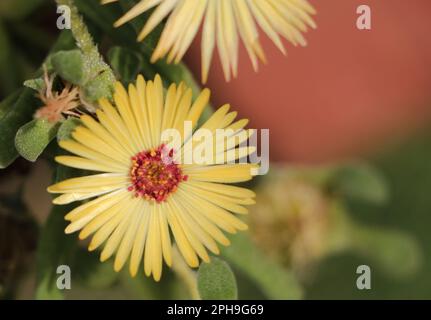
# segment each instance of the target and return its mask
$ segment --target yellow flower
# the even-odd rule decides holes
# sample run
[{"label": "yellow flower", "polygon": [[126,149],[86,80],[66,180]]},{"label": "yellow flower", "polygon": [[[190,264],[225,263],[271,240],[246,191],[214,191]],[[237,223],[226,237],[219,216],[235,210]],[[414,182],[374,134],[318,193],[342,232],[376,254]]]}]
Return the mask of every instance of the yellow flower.
[{"label": "yellow flower", "polygon": [[[142,259],[146,275],[159,281],[162,271],[162,259],[170,267],[172,263],[172,234],[180,252],[190,267],[198,267],[200,259],[209,262],[208,250],[215,254],[220,253],[217,244],[229,245],[229,241],[222,231],[232,233],[248,228],[235,214],[245,214],[249,211],[243,206],[253,204],[254,193],[247,189],[228,184],[251,180],[254,165],[247,163],[212,164],[180,163],[178,156],[183,154],[187,144],[162,141],[162,133],[169,129],[181,129],[187,121],[195,128],[204,108],[208,104],[210,92],[206,88],[193,103],[192,91],[183,84],[172,84],[165,94],[160,76],[153,81],[146,81],[139,75],[136,85],[130,84],[127,91],[120,83],[116,83],[114,98],[116,108],[106,99],[99,100],[100,108],[97,112],[98,121],[85,114],[81,118],[83,124],[72,133],[73,139],[60,141],[60,146],[75,155],[58,156],[55,161],[66,166],[103,173],[66,180],[49,187],[48,192],[62,194],[52,202],[59,205],[94,198],[71,211],[65,216],[70,223],[66,229],[67,234],[80,230],[80,240],[93,235],[88,250],[94,250],[105,243],[100,259],[105,261],[115,254],[114,270],[120,271],[130,257],[130,274],[136,276]],[[180,141],[193,141],[198,131],[216,132],[219,128],[232,129],[237,133],[243,131],[248,120],[235,121],[236,112],[229,112],[229,106],[225,105],[217,110],[200,128],[189,135],[183,133]],[[222,153],[228,155],[230,150],[236,151],[225,159],[238,159],[241,148],[237,140],[233,149],[223,148]],[[163,157],[166,149],[170,158],[176,161],[167,161]],[[256,149],[250,147],[248,154]],[[227,140],[235,138],[232,134]],[[197,143],[196,148],[202,145]]]},{"label": "yellow flower", "polygon": [[272,166],[271,173],[259,186],[257,190],[257,205],[253,207],[249,216],[250,231],[255,241],[265,252],[284,265],[296,271],[299,275],[303,275],[313,266],[328,253],[328,238],[330,231],[332,217],[330,210],[330,200],[321,189],[307,179],[299,169],[287,168],[280,166]]},{"label": "yellow flower", "polygon": [[[258,57],[261,61],[266,62],[265,56],[259,41],[258,25],[281,51],[284,55],[286,52],[279,34],[295,45],[305,46],[306,42],[302,34],[307,31],[308,27],[316,27],[311,15],[315,14],[314,8],[305,0],[162,0],[142,0],[115,23],[116,28],[153,8],[157,6],[138,37],[141,42],[165,17],[169,16],[160,40],[152,56],[153,62],[167,55],[169,62],[179,62],[183,57],[199,29],[203,23],[202,40],[202,81],[206,83],[214,49],[217,46],[225,77],[228,82],[231,78],[231,74],[237,77],[239,37],[240,37],[248,53],[254,68],[257,72],[258,66]],[[102,0],[102,3],[110,3],[118,0]]]}]

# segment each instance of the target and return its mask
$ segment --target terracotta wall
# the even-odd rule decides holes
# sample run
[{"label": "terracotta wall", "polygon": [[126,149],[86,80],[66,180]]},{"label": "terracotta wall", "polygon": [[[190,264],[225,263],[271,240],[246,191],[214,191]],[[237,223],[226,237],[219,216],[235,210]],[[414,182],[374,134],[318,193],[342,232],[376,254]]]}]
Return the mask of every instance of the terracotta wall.
[{"label": "terracotta wall", "polygon": [[[262,33],[262,39],[270,64],[262,66],[258,74],[254,73],[245,51],[241,49],[239,78],[227,84],[224,80],[219,64],[213,67],[208,85],[213,91],[213,100],[218,106],[229,101],[244,117],[250,117],[253,128],[270,128],[272,159],[317,162],[364,154],[384,147],[394,137],[403,135],[431,119],[431,0],[311,0],[319,12],[315,19],[319,28],[306,34],[309,44],[307,48],[295,48],[288,44],[288,58],[284,57]],[[362,4],[369,4],[372,10],[372,31],[359,31],[356,27],[356,8]],[[194,45],[187,58],[187,62],[199,76],[200,72],[200,38]]]}]

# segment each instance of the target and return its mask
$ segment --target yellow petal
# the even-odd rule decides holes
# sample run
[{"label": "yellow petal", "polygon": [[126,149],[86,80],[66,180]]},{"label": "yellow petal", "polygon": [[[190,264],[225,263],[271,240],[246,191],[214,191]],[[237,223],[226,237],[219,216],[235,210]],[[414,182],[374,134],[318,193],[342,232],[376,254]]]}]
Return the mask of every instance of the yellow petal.
[{"label": "yellow petal", "polygon": [[[139,213],[136,210],[137,205],[137,201],[140,201],[140,199],[133,199],[130,203],[130,205],[125,208],[125,213],[121,221],[115,229],[113,233],[109,237],[102,252],[101,251],[100,259],[102,262],[105,261],[111,257],[117,249],[123,239],[126,232],[132,228],[132,224],[135,220],[135,216]],[[120,255],[120,258],[114,266],[114,270],[118,271],[121,266],[121,262],[122,257]]]},{"label": "yellow petal", "polygon": [[[107,198],[103,201],[96,202],[96,200],[92,201],[92,205],[88,206],[84,205],[81,207],[86,206],[85,208],[79,211],[75,211],[76,209],[67,215],[66,218],[73,220],[68,226],[65,231],[68,234],[75,232],[81,229],[86,225],[93,219],[101,213],[111,207],[118,202],[122,202],[129,195],[122,190],[111,197]],[[76,214],[72,216],[75,212]]]},{"label": "yellow petal", "polygon": [[197,181],[188,181],[187,183],[195,187],[227,196],[238,198],[253,198],[257,195],[252,190],[245,188],[234,186],[222,184],[205,182]]},{"label": "yellow petal", "polygon": [[73,178],[65,180],[48,187],[48,192],[53,193],[66,193],[83,192],[104,191],[108,189],[114,188],[120,185],[126,186],[129,182],[130,178],[128,176],[121,174],[98,174],[96,175],[86,176],[77,178]]},{"label": "yellow petal", "polygon": [[[197,235],[201,229],[192,223],[189,225],[186,221],[190,222],[193,220],[188,219],[187,213],[181,205],[174,200],[171,202],[175,211],[176,218],[179,224],[190,244],[195,251],[202,260],[209,263],[209,257],[207,252],[199,239]],[[196,227],[195,229],[190,227],[191,225]]]},{"label": "yellow petal", "polygon": [[[143,213],[137,210],[137,205],[135,205],[134,210],[130,219],[130,223],[126,230],[126,231],[117,251],[114,264],[114,270],[118,272],[122,269],[128,258],[131,252],[138,228],[138,223]],[[141,199],[136,201],[142,201]]]},{"label": "yellow petal", "polygon": [[247,181],[252,179],[252,173],[251,169],[256,168],[256,165],[250,164],[229,164],[225,165],[221,165],[197,167],[184,167],[184,174],[188,175],[191,180],[205,181],[209,182],[230,183],[234,183]]},{"label": "yellow petal", "polygon": [[[136,5],[116,22],[114,26],[118,27],[124,24],[143,13],[155,6],[161,3],[164,0],[144,0],[139,2]],[[103,1],[107,1],[111,2],[110,0],[105,0]]]},{"label": "yellow petal", "polygon": [[168,200],[167,204],[167,208],[168,212],[167,215],[168,222],[174,236],[179,249],[187,264],[192,267],[198,267],[199,261],[197,257],[195,252],[191,246],[186,236],[183,231],[175,214],[175,210],[172,206]]},{"label": "yellow petal", "polygon": [[150,218],[149,205],[147,201],[141,201],[139,211],[142,213],[141,218],[138,224],[138,228],[137,235],[134,241],[131,256],[130,266],[129,271],[130,269],[130,274],[134,277],[138,272],[139,266],[141,262],[144,250],[148,232]]}]

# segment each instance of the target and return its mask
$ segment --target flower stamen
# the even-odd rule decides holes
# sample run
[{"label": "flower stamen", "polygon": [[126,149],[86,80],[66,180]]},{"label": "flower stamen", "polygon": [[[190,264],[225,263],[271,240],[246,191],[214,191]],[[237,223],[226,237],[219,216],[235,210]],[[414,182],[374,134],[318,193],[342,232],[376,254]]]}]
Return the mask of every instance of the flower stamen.
[{"label": "flower stamen", "polygon": [[[130,174],[132,185],[127,189],[131,192],[134,192],[136,197],[142,197],[148,200],[153,200],[160,203],[166,200],[170,194],[176,191],[180,182],[187,180],[187,176],[182,174],[182,171],[178,164],[171,161],[166,161],[164,157],[165,145],[158,146],[158,148],[140,152],[132,158],[132,164]],[[172,157],[173,153],[173,149],[169,151],[169,156]]]}]

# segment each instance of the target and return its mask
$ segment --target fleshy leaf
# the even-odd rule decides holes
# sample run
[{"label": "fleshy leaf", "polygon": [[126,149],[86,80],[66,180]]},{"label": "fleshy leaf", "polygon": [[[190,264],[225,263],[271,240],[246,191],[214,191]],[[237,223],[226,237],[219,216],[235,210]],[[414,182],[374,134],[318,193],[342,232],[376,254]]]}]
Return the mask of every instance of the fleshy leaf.
[{"label": "fleshy leaf", "polygon": [[379,172],[372,167],[365,164],[360,164],[354,165],[347,165],[336,168],[333,176],[330,180],[329,184],[332,191],[333,191],[338,195],[356,200],[359,200],[376,204],[383,204],[389,199],[388,188],[386,182]]},{"label": "fleshy leaf", "polygon": [[356,225],[352,230],[352,244],[354,249],[364,256],[370,259],[373,264],[385,274],[397,278],[402,278],[416,275],[421,266],[423,261],[423,255],[418,243],[413,237],[406,233],[401,231],[388,229],[381,227],[369,227],[360,225]]},{"label": "fleshy leaf", "polygon": [[67,120],[63,122],[58,130],[57,135],[57,141],[66,140],[71,139],[71,135],[75,128],[81,124],[80,120],[76,118],[68,118]]},{"label": "fleshy leaf", "polygon": [[[97,268],[101,265],[96,255],[90,255],[85,248],[79,247],[77,237],[72,235],[67,235],[64,231],[67,225],[64,216],[70,211],[80,204],[69,204],[71,205],[54,206],[40,233],[36,257],[37,274],[36,299],[63,299],[65,291],[59,289],[57,285],[59,278],[59,274],[57,274],[57,268],[62,265],[70,267],[72,274],[72,280],[71,285],[73,290],[75,283],[83,283],[87,284],[97,271]],[[63,166],[58,166],[56,173],[55,182],[79,176],[83,173],[79,170]]]},{"label": "fleshy leaf", "polygon": [[134,81],[139,73],[142,65],[142,60],[140,56],[134,51],[126,48],[118,47],[114,47],[109,51],[108,56],[109,61],[114,70],[120,78],[124,83],[128,83]]},{"label": "fleshy leaf", "polygon": [[19,97],[21,92],[21,90],[18,90],[10,95],[0,103],[0,121],[12,108],[15,103]]},{"label": "fleshy leaf", "polygon": [[78,50],[72,50],[70,51],[60,51],[51,56],[50,60],[55,71],[61,78],[73,84],[78,85],[82,85],[84,81],[84,61],[82,53]]},{"label": "fleshy leaf", "polygon": [[[45,60],[44,64],[43,64],[47,72],[50,74],[54,71],[52,66],[52,62],[51,60],[54,55],[58,52],[62,50],[71,50],[75,47],[75,43],[72,35],[70,30],[63,30],[56,41],[53,45],[51,49],[50,53]],[[45,82],[43,78],[43,71],[41,67],[37,74],[37,78],[26,80],[23,85],[36,91],[40,91],[45,89]]]},{"label": "fleshy leaf", "polygon": [[97,101],[101,98],[111,98],[113,89],[111,79],[111,75],[110,71],[105,71],[99,75],[95,78],[87,82],[84,86],[85,99],[93,102]]},{"label": "fleshy leaf", "polygon": [[18,152],[21,156],[27,160],[32,162],[36,161],[48,145],[54,138],[60,125],[59,123],[52,123],[47,120],[43,119],[34,119],[34,120],[26,124],[19,129],[16,135],[15,140],[15,146]]},{"label": "fleshy leaf", "polygon": [[11,109],[0,121],[0,168],[4,168],[8,166],[18,157],[18,153],[15,147],[15,136],[19,128],[32,119],[32,116],[37,106],[38,102],[32,89],[25,88]]},{"label": "fleshy leaf", "polygon": [[223,249],[222,254],[225,259],[233,266],[252,279],[269,299],[300,299],[302,296],[302,289],[292,272],[282,267],[261,252],[252,242],[248,235],[242,234],[238,234],[231,237],[231,245]]},{"label": "fleshy leaf", "polygon": [[44,89],[45,87],[45,83],[43,79],[41,78],[38,78],[34,79],[27,80],[24,82],[24,86],[25,86],[32,89],[36,91],[40,91]]},{"label": "fleshy leaf", "polygon": [[218,258],[212,257],[210,263],[202,263],[198,272],[198,287],[201,298],[205,300],[236,300],[238,297],[236,279],[229,265],[224,261]]},{"label": "fleshy leaf", "polygon": [[70,258],[71,254],[76,248],[76,241],[74,237],[66,235],[64,231],[67,224],[63,216],[74,207],[73,206],[54,206],[41,232],[37,252],[37,282],[36,299],[63,299],[63,292],[57,288],[56,281],[57,275],[56,271],[59,265],[70,265]]}]

